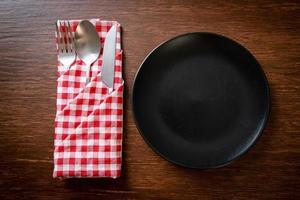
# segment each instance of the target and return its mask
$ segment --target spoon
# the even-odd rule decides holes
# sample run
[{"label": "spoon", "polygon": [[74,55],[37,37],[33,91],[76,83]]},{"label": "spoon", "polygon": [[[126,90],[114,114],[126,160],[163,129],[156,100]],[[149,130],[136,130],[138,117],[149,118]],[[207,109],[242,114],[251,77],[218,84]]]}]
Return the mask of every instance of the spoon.
[{"label": "spoon", "polygon": [[76,51],[79,58],[85,63],[87,67],[86,72],[86,85],[90,80],[90,67],[98,58],[100,53],[101,47],[100,43],[101,43],[98,33],[95,28],[93,24],[87,20],[82,20],[78,25],[75,32],[75,43],[74,41]]}]

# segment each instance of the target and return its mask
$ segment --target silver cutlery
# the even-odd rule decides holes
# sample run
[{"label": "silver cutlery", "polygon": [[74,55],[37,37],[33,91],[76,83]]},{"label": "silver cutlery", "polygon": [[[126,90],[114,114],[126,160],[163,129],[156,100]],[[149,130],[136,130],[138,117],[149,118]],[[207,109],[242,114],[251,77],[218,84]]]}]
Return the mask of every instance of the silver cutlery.
[{"label": "silver cutlery", "polygon": [[98,58],[100,53],[101,47],[101,42],[97,32],[93,24],[87,20],[82,20],[78,25],[75,32],[75,47],[78,57],[85,63],[87,67],[86,72],[86,84],[89,82],[90,78],[90,67]]},{"label": "silver cutlery", "polygon": [[116,25],[113,25],[110,29],[106,36],[106,38],[104,44],[103,54],[102,69],[102,74],[101,72],[102,79],[105,84],[109,89],[109,93],[113,91],[114,81],[115,59],[116,41],[117,28]]},{"label": "silver cutlery", "polygon": [[[74,62],[76,58],[76,55],[74,47],[74,39],[73,35],[69,21],[65,22],[67,21],[60,22],[62,21],[57,21],[56,24],[57,45],[58,47],[58,60],[61,62],[65,69],[63,70],[66,71],[67,71]],[[59,31],[61,30],[60,28],[63,23],[64,28],[63,31]],[[57,24],[60,23],[59,25]]]}]

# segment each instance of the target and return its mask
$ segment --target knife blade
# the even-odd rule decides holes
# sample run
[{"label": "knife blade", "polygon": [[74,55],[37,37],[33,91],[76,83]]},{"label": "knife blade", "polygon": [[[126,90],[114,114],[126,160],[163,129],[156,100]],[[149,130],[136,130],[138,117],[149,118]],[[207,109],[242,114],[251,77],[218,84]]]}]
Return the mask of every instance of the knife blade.
[{"label": "knife blade", "polygon": [[102,69],[102,79],[105,84],[109,89],[109,93],[113,91],[114,79],[115,61],[116,41],[117,28],[116,25],[113,25],[107,34],[106,37],[104,44],[103,52]]}]

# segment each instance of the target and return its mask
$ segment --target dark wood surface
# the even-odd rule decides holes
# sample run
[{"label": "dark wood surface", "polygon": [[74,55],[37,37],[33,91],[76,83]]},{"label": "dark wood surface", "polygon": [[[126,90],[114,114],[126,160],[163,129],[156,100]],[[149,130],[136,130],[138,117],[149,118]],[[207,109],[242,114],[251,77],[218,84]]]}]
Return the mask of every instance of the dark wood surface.
[{"label": "dark wood surface", "polygon": [[[70,1],[1,0],[0,5],[0,176],[0,199],[152,199],[300,199],[300,79],[300,3],[296,1],[188,1],[114,1],[110,0]],[[213,170],[201,171],[182,168],[169,163],[158,156],[147,146],[139,134],[134,123],[129,99],[132,92],[131,88],[136,70],[143,59],[150,50],[163,41],[180,34],[195,31],[215,32],[233,38],[251,51],[262,65],[270,83],[272,99],[272,108],[269,122],[264,133],[255,146],[245,155],[228,166]],[[122,177],[116,180],[106,179],[73,179],[64,181],[52,179],[53,159],[53,122],[55,115],[56,75],[56,54],[54,42],[54,22],[58,19],[81,19],[84,18],[98,18],[118,21],[123,25],[124,75],[126,83],[124,137],[124,154]]]}]

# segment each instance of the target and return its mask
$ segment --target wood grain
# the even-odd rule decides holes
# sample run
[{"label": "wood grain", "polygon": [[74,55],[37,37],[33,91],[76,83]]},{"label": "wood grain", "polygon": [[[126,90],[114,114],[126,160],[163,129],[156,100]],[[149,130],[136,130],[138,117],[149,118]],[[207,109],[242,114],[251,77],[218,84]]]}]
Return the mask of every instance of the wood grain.
[{"label": "wood grain", "polygon": [[[300,148],[300,1],[192,1],[188,0],[184,1],[137,1],[94,0],[86,1],[76,0],[72,1],[2,0],[0,4],[0,127],[0,199],[171,199],[300,199],[300,193]],[[255,146],[247,154],[228,166],[213,170],[201,171],[182,168],[169,163],[158,156],[147,146],[139,134],[134,123],[129,99],[132,92],[131,88],[136,70],[143,59],[150,50],[163,41],[180,34],[195,31],[215,32],[233,38],[251,51],[260,62],[268,78],[271,87],[272,103],[271,115],[266,130]],[[56,78],[56,55],[54,43],[54,22],[58,19],[82,19],[85,18],[98,18],[118,21],[123,25],[124,73],[126,85],[124,144],[124,155],[122,177],[116,180],[104,179],[74,179],[62,181],[52,179],[53,159],[53,139],[55,108]]]}]

